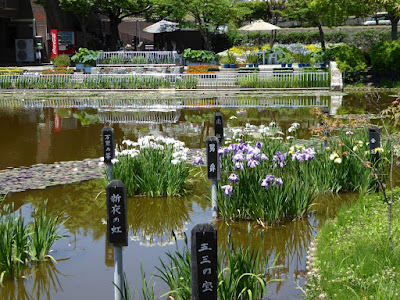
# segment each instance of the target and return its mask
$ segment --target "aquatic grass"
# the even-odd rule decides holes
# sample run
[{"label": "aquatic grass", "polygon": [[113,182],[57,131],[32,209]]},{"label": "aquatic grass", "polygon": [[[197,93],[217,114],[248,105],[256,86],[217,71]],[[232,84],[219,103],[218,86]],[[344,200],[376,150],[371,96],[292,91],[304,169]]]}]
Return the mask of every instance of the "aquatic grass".
[{"label": "aquatic grass", "polygon": [[[271,280],[267,281],[268,260],[262,259],[259,251],[248,246],[244,248],[234,246],[234,244],[230,244],[230,248],[227,252],[219,248],[218,255],[218,299],[260,299],[266,292],[267,284],[275,280]],[[169,295],[177,299],[191,299],[191,254],[187,242],[186,238],[182,253],[178,248],[173,252],[167,252],[167,263],[160,259],[161,267],[156,269],[161,273],[155,275],[162,280],[168,285],[170,290],[161,297]]]},{"label": "aquatic grass", "polygon": [[13,206],[6,205],[1,213],[0,226],[0,234],[2,237],[0,240],[0,282],[3,282],[5,277],[12,278],[17,277],[21,277],[24,270],[28,267],[35,261],[42,261],[49,257],[48,253],[55,240],[62,237],[57,234],[59,222],[59,218],[47,214],[46,204],[43,211],[39,212],[35,212],[39,215],[34,217],[33,223],[25,224],[24,220],[20,214],[16,215],[13,212]]},{"label": "aquatic grass", "polygon": [[123,141],[123,146],[119,147],[115,157],[117,157],[112,172],[113,178],[121,180],[127,186],[127,196],[133,196],[139,194],[153,197],[162,196],[180,196],[184,194],[189,174],[189,168],[186,162],[186,156],[188,149],[184,147],[184,143],[168,138],[147,136],[139,139],[137,143],[127,140]]},{"label": "aquatic grass", "polygon": [[36,208],[34,212],[35,216],[31,225],[31,238],[29,254],[32,261],[41,261],[45,260],[49,258],[54,261],[55,261],[53,257],[49,255],[51,248],[56,240],[57,240],[66,236],[58,235],[60,223],[60,214],[54,216],[52,213],[50,215],[47,211],[47,203],[45,203],[44,207],[41,209]]},{"label": "aquatic grass", "polygon": [[[393,231],[393,249],[390,245],[387,236],[387,208],[380,194],[365,195],[350,207],[343,207],[337,215],[337,219],[326,223],[317,235],[316,252],[316,259],[314,268],[309,271],[309,277],[306,285],[305,294],[305,299],[315,299],[323,295],[327,299],[398,299],[400,295],[400,251],[399,242],[400,236],[399,201],[393,202],[393,217],[392,221]],[[395,198],[400,197],[400,190],[395,188]]]}]

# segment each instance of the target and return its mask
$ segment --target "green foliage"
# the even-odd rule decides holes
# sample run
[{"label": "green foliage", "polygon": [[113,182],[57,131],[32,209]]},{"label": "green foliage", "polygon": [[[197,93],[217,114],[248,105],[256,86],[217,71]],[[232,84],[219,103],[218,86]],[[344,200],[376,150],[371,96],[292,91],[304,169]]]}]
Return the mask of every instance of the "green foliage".
[{"label": "green foliage", "polygon": [[240,88],[299,88],[322,87],[330,87],[330,77],[326,74],[321,74],[317,76],[309,76],[305,73],[297,73],[295,74],[277,74],[273,76],[246,75],[242,76],[243,75],[238,76],[236,83]]},{"label": "green foliage", "polygon": [[197,76],[184,76],[186,77],[178,78],[175,83],[175,88],[178,89],[196,89],[198,84],[199,79],[198,78]]},{"label": "green foliage", "polygon": [[[267,284],[273,281],[266,279],[268,267],[268,260],[262,260],[259,252],[249,246],[245,248],[237,247],[230,243],[230,248],[226,253],[219,247],[218,256],[218,299],[242,299],[246,300],[255,299],[261,299],[266,292]],[[165,282],[171,290],[162,296],[173,295],[176,300],[190,299],[191,295],[191,254],[187,245],[187,239],[182,253],[177,249],[176,251],[167,253],[168,263],[160,259],[161,267],[157,269],[161,275],[155,275]]]},{"label": "green foliage", "polygon": [[130,59],[129,63],[132,64],[147,64],[147,59],[143,56],[134,56]]},{"label": "green foliage", "polygon": [[56,56],[53,61],[54,66],[57,67],[64,66],[62,67],[67,67],[71,65],[71,60],[69,56],[64,54],[63,54]]},{"label": "green foliage", "polygon": [[183,58],[188,61],[193,62],[210,62],[216,59],[216,55],[213,52],[205,50],[193,50],[189,48],[188,48],[184,50],[183,54]]},{"label": "green foliage", "polygon": [[105,59],[103,59],[103,63],[105,64],[116,65],[120,65],[124,64],[124,60],[123,57],[117,54],[114,54],[109,57]]},{"label": "green foliage", "polygon": [[101,51],[89,50],[86,48],[79,48],[78,52],[73,56],[72,56],[71,60],[75,62],[76,63],[81,63],[85,65],[86,66],[95,66],[98,53],[103,52]]},{"label": "green foliage", "polygon": [[49,255],[50,249],[56,240],[63,237],[57,234],[60,223],[58,214],[57,216],[47,215],[46,202],[44,209],[40,212],[35,210],[36,214],[32,223],[26,225],[20,213],[19,215],[12,214],[13,206],[5,206],[0,213],[0,234],[2,237],[0,240],[0,283],[7,277],[12,278],[21,276],[26,268],[30,266],[35,261],[43,261],[49,258],[54,259]]},{"label": "green foliage", "polygon": [[[327,299],[396,299],[400,296],[400,248],[398,247],[400,239],[400,221],[399,217],[400,209],[400,204],[397,200],[393,206],[392,230],[394,249],[389,246],[387,235],[387,208],[380,195],[361,196],[361,198],[351,207],[343,207],[338,214],[336,219],[325,224],[317,236],[315,269],[311,272],[306,286],[305,299],[316,299],[323,293]],[[400,196],[399,189],[395,189],[395,199]]]},{"label": "green foliage", "polygon": [[356,47],[347,45],[341,45],[334,48],[327,50],[327,56],[330,58],[334,58],[337,62],[339,70],[346,73],[346,78],[350,79],[354,81],[357,78],[356,73],[362,71],[366,71],[367,65],[365,57],[361,50]]},{"label": "green foliage", "polygon": [[183,147],[183,143],[176,141],[172,139],[156,138],[152,136],[148,136],[138,140],[139,148],[138,151],[131,141],[125,141],[127,149],[119,149],[117,156],[118,162],[114,164],[113,173],[113,178],[120,180],[127,186],[127,196],[141,195],[145,195],[153,197],[162,196],[177,196],[182,195],[185,191],[186,181],[189,174],[189,169],[185,159],[187,150]]},{"label": "green foliage", "polygon": [[371,63],[374,70],[381,74],[386,74],[397,73],[400,68],[400,41],[385,41],[383,42],[379,42],[373,45],[370,50]]},{"label": "green foliage", "polygon": [[389,41],[390,39],[390,30],[368,29],[366,30],[362,30],[354,32],[346,41],[348,44],[363,49],[368,49],[374,44],[378,42],[385,41]]}]

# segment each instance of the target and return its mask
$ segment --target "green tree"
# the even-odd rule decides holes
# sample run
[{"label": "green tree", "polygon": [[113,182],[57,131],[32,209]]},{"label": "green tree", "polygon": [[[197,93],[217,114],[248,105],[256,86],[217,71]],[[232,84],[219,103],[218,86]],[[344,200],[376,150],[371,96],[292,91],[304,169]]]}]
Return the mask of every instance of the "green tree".
[{"label": "green tree", "polygon": [[211,35],[216,33],[221,26],[227,24],[229,21],[229,17],[232,6],[232,0],[153,0],[152,5],[152,11],[148,13],[148,18],[153,19],[159,17],[163,18],[168,16],[171,19],[199,30],[202,37],[205,49],[211,50],[211,42],[210,44]]},{"label": "green tree", "polygon": [[231,15],[231,21],[234,25],[238,27],[242,26],[244,22],[250,22],[259,19],[268,19],[271,17],[271,13],[269,9],[269,6],[267,2],[259,1],[252,1],[250,2],[239,2],[234,4],[232,8]]},{"label": "green tree", "polygon": [[397,40],[398,38],[398,25],[397,25],[400,19],[400,0],[368,0],[367,2],[370,8],[370,12],[375,13],[379,11],[385,11],[388,13],[388,17],[391,22],[391,36],[392,40]]},{"label": "green tree", "polygon": [[59,0],[59,5],[63,11],[68,11],[74,13],[77,17],[79,21],[82,32],[83,38],[83,47],[87,47],[87,42],[88,38],[87,31],[88,20],[89,16],[93,13],[93,9],[95,4],[95,0]]},{"label": "green tree", "polygon": [[368,6],[366,3],[355,0],[288,0],[284,10],[280,11],[283,16],[299,22],[302,24],[310,26],[317,27],[319,31],[322,49],[325,50],[325,40],[324,36],[323,25],[330,27],[336,26],[341,24],[351,15],[359,15],[364,14]]},{"label": "green tree", "polygon": [[142,14],[151,8],[150,4],[150,0],[120,0],[116,1],[104,0],[95,0],[95,12],[106,15],[109,19],[110,23],[110,32],[111,36],[107,46],[112,50],[116,50],[119,37],[119,31],[118,26],[121,22],[123,18],[130,16]]}]

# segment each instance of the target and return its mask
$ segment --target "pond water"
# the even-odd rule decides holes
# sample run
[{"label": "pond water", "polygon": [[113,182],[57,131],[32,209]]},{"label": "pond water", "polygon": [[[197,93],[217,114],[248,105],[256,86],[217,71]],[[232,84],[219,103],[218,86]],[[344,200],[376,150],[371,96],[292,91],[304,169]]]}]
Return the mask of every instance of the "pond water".
[{"label": "pond water", "polygon": [[[138,137],[151,134],[169,136],[184,141],[189,148],[197,149],[204,148],[206,137],[213,135],[212,118],[217,110],[223,114],[226,125],[230,127],[251,123],[255,125],[264,124],[274,121],[285,130],[294,122],[301,123],[299,138],[310,138],[308,128],[317,122],[310,112],[310,107],[317,106],[329,109],[331,114],[366,113],[388,105],[394,98],[389,94],[320,95],[294,94],[287,95],[239,93],[235,94],[207,95],[167,94],[152,98],[152,107],[145,105],[146,95],[129,99],[124,95],[115,106],[107,97],[77,98],[44,98],[10,97],[0,105],[0,124],[2,128],[3,146],[0,151],[0,170],[10,167],[28,166],[39,163],[49,163],[100,157],[102,153],[100,133],[104,123],[113,123],[117,144],[124,139],[136,140]],[[104,186],[102,180],[98,179],[44,189],[9,194],[5,201],[9,203],[14,202],[16,208],[29,219],[35,207],[41,207],[47,198],[50,210],[63,213],[64,224],[62,231],[67,237],[56,242],[52,256],[58,260],[57,264],[41,264],[26,280],[6,281],[0,292],[2,299],[111,299],[113,295],[113,249],[107,246],[105,235],[106,229],[105,222],[106,216]],[[211,210],[203,184],[193,184],[191,194],[181,198],[154,198],[138,197],[130,198],[128,204],[129,246],[123,249],[124,267],[131,290],[141,288],[140,265],[148,278],[160,266],[159,257],[165,261],[167,251],[174,251],[176,247],[171,231],[175,232],[178,239],[177,244],[181,250],[184,245],[184,234],[190,235],[190,231],[195,224],[211,221]],[[308,246],[324,221],[335,216],[337,210],[341,205],[355,200],[357,195],[327,195],[318,197],[308,218],[262,229],[257,225],[246,222],[227,223],[219,221],[214,224],[218,232],[219,247],[227,247],[229,231],[233,242],[239,245],[252,245],[263,249],[264,258],[272,262],[276,258],[278,267],[270,271],[272,278],[280,278],[284,280],[268,287],[267,299],[293,299],[301,296],[300,288],[304,285],[306,253]],[[167,288],[160,280],[154,279],[156,294],[161,296]]]}]

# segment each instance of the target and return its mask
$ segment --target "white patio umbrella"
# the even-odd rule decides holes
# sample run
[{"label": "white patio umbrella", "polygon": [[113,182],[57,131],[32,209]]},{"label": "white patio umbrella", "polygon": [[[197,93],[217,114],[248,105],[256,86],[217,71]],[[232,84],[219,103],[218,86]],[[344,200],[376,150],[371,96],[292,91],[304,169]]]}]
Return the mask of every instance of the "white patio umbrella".
[{"label": "white patio umbrella", "polygon": [[[257,32],[271,32],[270,46],[272,47],[275,37],[274,39],[274,35],[276,32],[276,30],[280,30],[281,28],[277,26],[270,23],[264,21],[260,19],[242,27],[238,29],[240,33]],[[263,52],[263,62],[265,65],[265,55]]]},{"label": "white patio umbrella", "polygon": [[158,33],[173,32],[179,30],[178,23],[168,21],[164,20],[162,20],[149,26],[143,29],[143,31],[150,33],[154,33],[154,34]]}]

